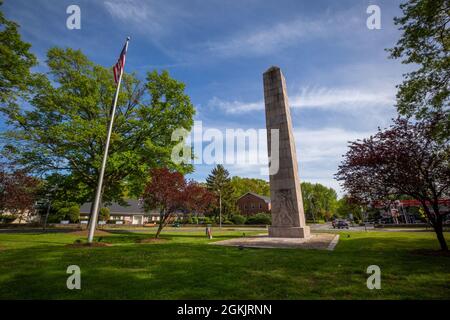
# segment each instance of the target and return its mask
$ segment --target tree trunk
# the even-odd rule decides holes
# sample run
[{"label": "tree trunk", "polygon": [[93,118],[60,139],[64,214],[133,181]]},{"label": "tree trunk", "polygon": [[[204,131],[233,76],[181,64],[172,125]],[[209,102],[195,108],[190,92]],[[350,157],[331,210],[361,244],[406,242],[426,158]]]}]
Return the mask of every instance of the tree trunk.
[{"label": "tree trunk", "polygon": [[441,250],[444,251],[448,251],[448,247],[443,233],[443,221],[442,216],[440,213],[438,204],[434,204],[433,206],[434,216],[433,218],[432,214],[429,209],[426,205],[423,205],[425,212],[427,215],[429,220],[433,222],[432,225],[435,232],[440,245]]},{"label": "tree trunk", "polygon": [[165,227],[170,216],[170,212],[169,214],[166,214],[164,211],[161,215],[159,226],[157,232],[155,236],[155,238],[158,238],[163,228]]},{"label": "tree trunk", "polygon": [[440,223],[436,223],[436,224],[434,227],[435,232],[440,245],[442,251],[448,251],[448,247],[444,236],[443,234],[442,219],[439,220],[441,220]]},{"label": "tree trunk", "polygon": [[436,217],[434,227],[435,232],[440,245],[442,251],[448,251],[448,247],[443,233],[443,217],[440,213],[438,204],[437,204],[433,206],[433,207]]},{"label": "tree trunk", "polygon": [[159,236],[163,228],[163,223],[164,222],[160,221],[159,226],[157,232],[155,236],[155,238],[159,238]]}]

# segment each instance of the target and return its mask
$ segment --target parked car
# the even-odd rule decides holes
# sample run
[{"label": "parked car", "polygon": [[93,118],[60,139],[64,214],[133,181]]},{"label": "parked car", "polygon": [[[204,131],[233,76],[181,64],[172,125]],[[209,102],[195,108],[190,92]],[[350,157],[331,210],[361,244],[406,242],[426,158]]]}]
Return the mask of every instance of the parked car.
[{"label": "parked car", "polygon": [[336,221],[333,221],[332,226],[333,224],[333,228],[342,229],[346,228],[349,229],[349,225],[346,221],[340,220]]}]

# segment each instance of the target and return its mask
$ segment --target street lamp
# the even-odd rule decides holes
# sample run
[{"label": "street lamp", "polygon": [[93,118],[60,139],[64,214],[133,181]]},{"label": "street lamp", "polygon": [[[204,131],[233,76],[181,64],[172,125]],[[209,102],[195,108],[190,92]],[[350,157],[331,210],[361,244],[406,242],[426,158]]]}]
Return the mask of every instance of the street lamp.
[{"label": "street lamp", "polygon": [[222,208],[221,195],[221,191],[222,190],[218,189],[219,197],[219,227],[221,230],[222,226]]},{"label": "street lamp", "polygon": [[54,187],[49,190],[50,191],[46,194],[47,202],[47,209],[44,223],[43,228],[44,233],[46,230],[47,223],[49,214],[50,212],[52,199],[53,195],[56,192],[57,188],[58,187]]},{"label": "street lamp", "polygon": [[311,194],[309,194],[308,197],[308,199],[310,203],[311,211],[313,219],[313,222],[316,223],[315,219],[314,208],[314,204],[312,200],[313,195]]}]

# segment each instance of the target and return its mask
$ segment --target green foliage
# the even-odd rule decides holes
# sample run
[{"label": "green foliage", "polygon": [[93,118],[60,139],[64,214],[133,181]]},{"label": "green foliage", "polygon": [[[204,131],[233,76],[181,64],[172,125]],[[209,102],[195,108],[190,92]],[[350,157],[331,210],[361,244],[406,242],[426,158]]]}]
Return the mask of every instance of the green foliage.
[{"label": "green foliage", "polygon": [[[12,108],[15,107],[17,98],[22,97],[23,99],[30,90],[30,86],[34,81],[29,69],[37,64],[37,59],[29,50],[31,45],[22,41],[21,37],[18,31],[18,24],[5,18],[3,12],[0,11],[0,50],[1,54],[0,65],[0,105],[7,105]],[[2,5],[2,1],[0,1],[0,6]]]},{"label": "green foliage", "polygon": [[104,221],[108,221],[110,218],[110,209],[106,207],[102,207],[99,212],[99,220]]},{"label": "green foliage", "polygon": [[302,182],[301,184],[303,203],[305,214],[307,218],[316,220],[316,222],[320,219],[330,220],[336,212],[337,202],[337,194],[335,190],[327,187],[319,183],[314,184],[307,182]]},{"label": "green foliage", "polygon": [[450,10],[450,2],[446,0],[410,0],[400,5],[404,15],[394,19],[396,25],[400,27],[402,34],[395,47],[389,50],[391,58],[402,59],[402,63],[417,66],[418,69],[406,74],[404,82],[400,85],[397,95],[397,107],[400,114],[408,116],[414,115],[419,118],[426,118],[443,111],[447,113],[447,129],[450,121],[449,105],[450,89],[450,31],[448,27]]},{"label": "green foliage", "polygon": [[246,223],[247,224],[251,225],[260,224],[270,225],[271,223],[271,215],[266,213],[259,213],[255,215],[247,218]]},{"label": "green foliage", "polygon": [[202,219],[200,220],[205,224],[210,224],[214,221],[209,217],[205,217]]},{"label": "green foliage", "polygon": [[337,204],[337,208],[336,212],[339,217],[346,218],[351,214],[353,215],[354,219],[355,222],[359,222],[363,219],[362,215],[364,211],[364,208],[359,204],[351,200],[348,196],[344,196],[343,198],[339,200]]},{"label": "green foliage", "polygon": [[231,218],[231,220],[234,224],[241,225],[245,224],[246,220],[246,217],[245,217],[241,215],[233,215]]},{"label": "green foliage", "polygon": [[264,180],[260,179],[249,178],[245,178],[237,176],[231,177],[231,184],[234,190],[233,197],[236,200],[243,195],[248,192],[253,192],[265,196],[270,196],[270,187],[268,182]]},{"label": "green foliage", "polygon": [[[107,126],[110,116],[111,103],[115,89],[112,70],[91,62],[80,50],[53,48],[47,52],[47,64],[50,72],[34,87],[34,96],[29,102],[32,107],[0,108],[12,129],[3,135],[7,140],[9,156],[23,165],[37,173],[44,173],[58,181],[70,198],[58,198],[81,203],[91,199],[97,184],[97,180],[102,158]],[[177,165],[171,162],[171,150],[178,141],[171,141],[171,132],[178,128],[190,129],[193,123],[194,108],[185,92],[185,85],[171,78],[167,71],[160,72],[148,72],[146,81],[141,81],[133,74],[124,74],[122,86],[118,101],[106,172],[104,178],[103,200],[107,202],[121,202],[124,194],[137,196],[141,193],[148,178],[149,168],[166,166],[185,173],[193,170],[191,165]]]},{"label": "green foliage", "polygon": [[77,223],[79,221],[80,215],[80,210],[78,206],[77,205],[73,205],[69,207],[63,207],[58,209],[57,214],[61,219],[62,220],[66,220],[66,219],[73,223]]},{"label": "green foliage", "polygon": [[73,223],[79,222],[80,218],[80,209],[78,204],[73,202],[55,200],[55,201],[51,203],[51,208],[48,220],[49,223],[58,223],[63,220],[68,220]]},{"label": "green foliage", "polygon": [[197,224],[199,223],[198,218],[199,217],[193,216],[195,217],[190,217],[187,219],[187,223],[190,224]]},{"label": "green foliage", "polygon": [[80,208],[77,206],[72,206],[67,209],[67,214],[66,216],[71,222],[75,223],[79,222],[80,216]]},{"label": "green foliage", "polygon": [[[229,176],[229,172],[221,165],[219,164],[212,170],[210,175],[206,179],[206,185],[208,189],[219,197],[221,197],[222,209],[222,216],[229,216],[236,212],[236,205],[235,201],[233,197],[234,189]],[[214,212],[217,217],[219,214],[219,202],[215,205]]]}]

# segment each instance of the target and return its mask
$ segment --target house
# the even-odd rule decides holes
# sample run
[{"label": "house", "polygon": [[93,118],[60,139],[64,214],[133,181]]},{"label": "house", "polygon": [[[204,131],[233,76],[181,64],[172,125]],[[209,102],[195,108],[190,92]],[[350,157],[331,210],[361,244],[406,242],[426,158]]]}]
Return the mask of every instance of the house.
[{"label": "house", "polygon": [[[129,199],[125,200],[128,205],[123,206],[117,203],[113,203],[107,207],[110,211],[110,221],[114,221],[118,224],[130,224],[141,225],[147,223],[158,222],[160,218],[160,213],[156,210],[152,210],[149,212],[145,212],[143,206],[143,200]],[[88,220],[90,214],[91,206],[91,201],[83,204],[80,208],[80,220]]]},{"label": "house", "polygon": [[264,196],[252,192],[248,192],[237,199],[237,205],[242,215],[247,216],[256,214],[264,212],[269,213],[271,209],[270,197]]}]

